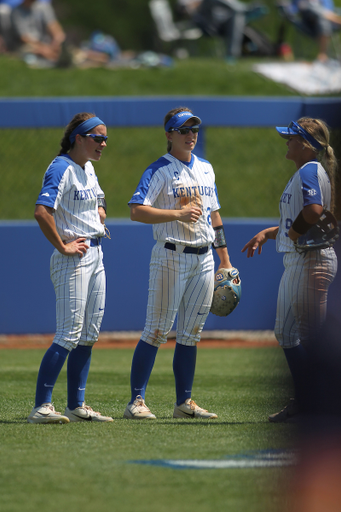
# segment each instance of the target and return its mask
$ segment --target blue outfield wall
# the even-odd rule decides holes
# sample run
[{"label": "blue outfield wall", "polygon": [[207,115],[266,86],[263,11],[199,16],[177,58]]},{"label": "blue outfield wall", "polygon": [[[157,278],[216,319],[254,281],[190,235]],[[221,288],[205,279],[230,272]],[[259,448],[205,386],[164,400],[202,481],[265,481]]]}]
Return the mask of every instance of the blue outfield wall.
[{"label": "blue outfield wall", "polygon": [[[3,273],[1,278],[0,299],[1,314],[0,319],[0,334],[53,333],[55,329],[55,295],[49,275],[49,262],[53,248],[43,235],[35,221],[19,222],[0,222],[0,235],[3,245],[1,253],[1,266]],[[103,243],[104,259],[107,278],[107,299],[102,331],[139,331],[143,329],[145,319],[148,290],[149,258],[154,243],[151,226],[137,223],[127,220],[108,220],[107,224],[111,232],[111,240],[105,239]],[[262,254],[249,259],[240,251],[246,242],[257,232],[271,225],[276,225],[276,219],[246,219],[240,220],[224,219],[224,223],[232,264],[240,270],[242,282],[242,295],[240,304],[230,316],[222,318],[209,314],[205,330],[272,330],[274,325],[278,285],[283,271],[282,256],[276,252],[274,242],[270,241],[264,246]],[[339,307],[340,273],[330,288],[329,299],[330,309],[338,316]],[[336,243],[337,252],[341,254],[341,243]]]},{"label": "blue outfield wall", "polygon": [[109,126],[123,127],[136,126],[162,126],[164,116],[168,110],[180,105],[186,105],[202,118],[204,126],[227,126],[268,127],[278,125],[286,125],[293,119],[295,120],[302,116],[318,117],[326,120],[331,128],[340,127],[340,123],[341,97],[322,98],[306,97],[240,97],[178,96],[164,97],[89,97],[49,98],[0,98],[0,128],[41,127],[64,127],[76,113],[84,111],[94,112]]}]

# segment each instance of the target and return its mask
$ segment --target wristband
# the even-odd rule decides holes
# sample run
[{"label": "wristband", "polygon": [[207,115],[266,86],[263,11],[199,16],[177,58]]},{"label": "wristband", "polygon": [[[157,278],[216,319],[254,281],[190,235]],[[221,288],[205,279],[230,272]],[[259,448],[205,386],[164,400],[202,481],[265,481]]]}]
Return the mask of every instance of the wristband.
[{"label": "wristband", "polygon": [[106,213],[107,209],[107,205],[106,201],[104,197],[102,198],[98,197],[97,199],[98,203],[98,207],[102,207],[105,211]]},{"label": "wristband", "polygon": [[311,224],[306,221],[303,216],[303,211],[301,211],[293,223],[291,227],[298,233],[301,235],[305,234],[314,224]]},{"label": "wristband", "polygon": [[221,248],[225,248],[227,247],[226,240],[225,236],[224,229],[223,225],[219,226],[217,226],[213,228],[215,231],[215,239],[213,243],[213,247],[216,249]]}]

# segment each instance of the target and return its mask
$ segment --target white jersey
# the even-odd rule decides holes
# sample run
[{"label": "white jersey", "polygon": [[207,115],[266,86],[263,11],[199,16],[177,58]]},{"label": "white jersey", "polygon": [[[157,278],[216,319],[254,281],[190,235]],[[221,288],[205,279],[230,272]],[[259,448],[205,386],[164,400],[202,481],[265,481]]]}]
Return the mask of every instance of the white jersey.
[{"label": "white jersey", "polygon": [[97,198],[104,198],[104,193],[100,187],[98,181],[93,165],[90,161],[86,162],[84,169],[73,161],[67,154],[61,156],[57,156],[50,165],[44,175],[42,189],[37,200],[36,204],[41,204],[54,209],[54,217],[57,231],[59,235],[64,242],[69,242],[81,237],[91,238],[98,237],[103,237],[105,234],[105,227],[101,222],[98,210],[98,203]]},{"label": "white jersey", "polygon": [[279,206],[280,216],[279,230],[276,239],[276,247],[278,252],[295,252],[293,241],[288,236],[288,231],[302,209],[309,204],[318,204],[330,210],[331,196],[331,187],[329,178],[323,166],[316,160],[307,163],[300,168],[292,177],[289,181],[281,197]]},{"label": "white jersey", "polygon": [[211,212],[219,210],[220,206],[215,183],[215,174],[210,163],[192,154],[191,161],[187,163],[179,160],[168,153],[149,166],[143,174],[134,194],[128,204],[138,204],[152,206],[156,208],[173,210],[184,208],[190,204],[197,206],[202,210],[203,214],[196,223],[189,223],[178,221],[154,224],[153,229],[154,239],[161,242],[168,242],[196,247],[211,245],[215,238],[215,233],[211,223]]}]

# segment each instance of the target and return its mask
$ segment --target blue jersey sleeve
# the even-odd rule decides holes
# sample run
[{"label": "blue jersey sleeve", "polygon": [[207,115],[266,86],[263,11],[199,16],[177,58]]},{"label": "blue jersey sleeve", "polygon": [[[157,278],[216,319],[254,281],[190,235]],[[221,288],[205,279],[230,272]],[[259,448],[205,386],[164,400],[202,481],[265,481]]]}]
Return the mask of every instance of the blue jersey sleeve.
[{"label": "blue jersey sleeve", "polygon": [[152,164],[145,170],[135,191],[133,195],[128,204],[143,204],[149,189],[150,183],[155,173],[159,168],[169,164],[169,161],[162,157]]},{"label": "blue jersey sleeve", "polygon": [[41,204],[49,207],[54,208],[55,203],[57,196],[61,180],[69,164],[66,160],[56,157],[52,162],[48,168],[44,176],[42,188],[38,197],[36,204]]},{"label": "blue jersey sleeve", "polygon": [[318,178],[318,166],[317,162],[310,162],[300,169],[300,174],[302,191],[303,195],[303,205],[306,206],[312,204],[318,204],[322,205],[321,191]]}]

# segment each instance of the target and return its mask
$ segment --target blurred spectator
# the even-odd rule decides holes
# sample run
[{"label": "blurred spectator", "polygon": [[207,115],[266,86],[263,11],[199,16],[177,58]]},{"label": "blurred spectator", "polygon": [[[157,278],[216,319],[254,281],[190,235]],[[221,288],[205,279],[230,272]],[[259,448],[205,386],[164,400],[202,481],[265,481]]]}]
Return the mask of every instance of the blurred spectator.
[{"label": "blurred spectator", "polygon": [[267,13],[266,7],[255,2],[248,3],[237,0],[201,0],[195,10],[193,4],[188,4],[189,0],[180,0],[188,8],[192,9],[191,13],[192,19],[199,28],[207,35],[213,37],[219,36],[225,39],[226,45],[226,56],[229,61],[241,57],[245,26],[252,20],[262,16]]},{"label": "blurred spectator", "polygon": [[13,8],[11,13],[12,37],[9,46],[9,50],[14,51],[18,51],[28,58],[32,56],[40,58],[51,64],[56,64],[60,58],[62,53],[62,45],[65,40],[65,34],[60,24],[56,18],[54,10],[47,0],[23,0],[21,4]]},{"label": "blurred spectator", "polygon": [[333,31],[341,26],[341,16],[336,13],[333,0],[291,0],[291,2],[279,1],[278,6],[283,13],[285,17],[309,36],[318,40],[318,51],[317,60],[323,62],[328,60],[328,50],[329,44]]},{"label": "blurred spectator", "polygon": [[142,66],[146,67],[167,66],[172,65],[172,61],[169,57],[151,52],[146,52],[139,54],[131,50],[122,51],[114,37],[97,30],[92,33],[89,40],[85,41],[78,47],[66,43],[66,36],[62,27],[57,19],[50,0],[0,0],[0,53],[11,52],[22,57],[29,66],[34,68],[55,67],[65,67],[74,66],[83,68],[105,66],[110,68],[123,67],[137,68]]},{"label": "blurred spectator", "polygon": [[[13,8],[21,4],[24,0],[0,0],[0,53],[6,53],[11,40],[11,12]],[[51,0],[37,0],[40,2],[46,3],[46,2],[50,4]]]}]

